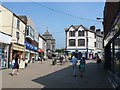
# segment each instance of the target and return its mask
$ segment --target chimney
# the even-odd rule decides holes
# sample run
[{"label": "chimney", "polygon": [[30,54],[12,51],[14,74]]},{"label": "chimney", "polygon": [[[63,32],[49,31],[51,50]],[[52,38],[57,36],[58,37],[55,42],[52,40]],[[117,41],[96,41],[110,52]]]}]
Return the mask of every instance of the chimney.
[{"label": "chimney", "polygon": [[103,33],[105,32],[101,31],[101,35],[105,34]]},{"label": "chimney", "polygon": [[19,16],[20,19],[26,24],[27,24],[27,17],[25,16]]},{"label": "chimney", "polygon": [[96,33],[100,35],[101,35],[101,29],[96,29]]},{"label": "chimney", "polygon": [[95,31],[95,26],[90,26],[90,30]]}]

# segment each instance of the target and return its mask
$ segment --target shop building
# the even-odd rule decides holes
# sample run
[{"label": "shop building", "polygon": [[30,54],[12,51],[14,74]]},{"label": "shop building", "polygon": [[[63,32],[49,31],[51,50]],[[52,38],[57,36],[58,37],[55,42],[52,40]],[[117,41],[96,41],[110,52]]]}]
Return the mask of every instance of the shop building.
[{"label": "shop building", "polygon": [[9,46],[9,50],[8,54],[9,52],[8,60],[9,62],[8,67],[12,66],[11,65],[12,60],[15,53],[16,54],[18,52],[22,53],[21,54],[21,56],[19,57],[24,58],[25,47],[24,42],[24,34],[26,25],[17,15],[6,8],[4,6],[0,5],[1,12],[0,13],[1,15],[0,16],[2,21],[1,24],[0,31],[7,35],[11,36],[11,41]]},{"label": "shop building", "polygon": [[8,68],[8,62],[9,52],[8,54],[9,50],[9,46],[11,42],[11,36],[5,34],[1,32],[0,33],[0,68]]},{"label": "shop building", "polygon": [[73,53],[71,54],[77,53],[78,55],[79,60],[83,55],[86,59],[91,59],[93,58],[95,53],[98,53],[99,50],[102,50],[103,47],[101,46],[99,46],[101,42],[97,42],[100,40],[101,41],[103,40],[103,36],[101,35],[101,31],[95,30],[95,26],[91,26],[90,29],[87,28],[82,25],[78,25],[74,26],[72,24],[69,28],[65,28],[66,38],[66,52]]},{"label": "shop building", "polygon": [[120,1],[118,2],[107,2],[105,3],[104,12],[104,19],[103,23],[104,29],[104,50],[105,54],[104,57],[105,59],[104,68],[108,70],[109,74],[109,79],[111,82],[113,86],[113,87],[117,88],[118,86],[120,90]]},{"label": "shop building", "polygon": [[40,57],[44,57],[46,60],[47,56],[46,49],[46,45],[47,41],[39,34],[39,51],[38,49],[39,55]]},{"label": "shop building", "polygon": [[19,16],[24,22],[25,23],[26,23],[25,38],[25,45],[26,49],[25,50],[25,58],[29,60],[30,63],[34,57],[35,60],[38,60],[39,53],[38,52],[38,45],[39,39],[38,41],[39,38],[37,29],[36,29],[34,24],[31,18],[29,18],[26,16]]}]

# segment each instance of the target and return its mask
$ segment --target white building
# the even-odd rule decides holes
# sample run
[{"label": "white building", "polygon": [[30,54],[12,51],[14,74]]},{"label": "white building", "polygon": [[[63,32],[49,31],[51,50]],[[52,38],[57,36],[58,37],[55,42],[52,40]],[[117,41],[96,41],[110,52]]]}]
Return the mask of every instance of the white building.
[{"label": "white building", "polygon": [[26,16],[19,16],[24,22],[25,23],[26,23],[25,38],[25,43],[26,47],[25,52],[25,58],[26,58],[30,61],[32,61],[33,57],[35,60],[38,60],[38,55],[39,57],[38,52],[39,35],[38,30],[36,28],[34,23],[32,19]]},{"label": "white building", "polygon": [[[78,52],[79,54],[79,56],[80,58],[82,54],[83,55],[87,58],[92,58],[93,54],[97,51],[95,50],[99,48],[96,48],[96,34],[95,30],[92,30],[88,29],[82,25],[76,26],[71,25],[69,28],[65,28],[66,36],[66,50],[72,53]],[[98,41],[97,43],[99,43]]]},{"label": "white building", "polygon": [[[9,61],[7,63],[8,68],[11,64],[12,58],[14,55],[15,54],[18,52],[22,53],[21,54],[21,58],[24,58],[25,47],[24,42],[25,38],[24,40],[24,33],[26,25],[17,15],[8,9],[1,5],[0,6],[0,22],[1,20],[0,25],[0,31],[3,36],[1,41],[2,45],[2,50],[4,50],[4,54],[3,51],[1,52],[5,55],[2,55],[6,57],[4,58],[5,60],[7,55],[7,60],[5,61]],[[9,43],[9,47],[8,49],[8,45]],[[8,43],[5,43],[6,42]]]},{"label": "white building", "polygon": [[46,57],[46,53],[47,55],[46,50],[46,46],[47,42],[39,33],[39,47],[38,45],[39,51],[38,49],[39,53],[39,56],[43,55],[45,59]]}]

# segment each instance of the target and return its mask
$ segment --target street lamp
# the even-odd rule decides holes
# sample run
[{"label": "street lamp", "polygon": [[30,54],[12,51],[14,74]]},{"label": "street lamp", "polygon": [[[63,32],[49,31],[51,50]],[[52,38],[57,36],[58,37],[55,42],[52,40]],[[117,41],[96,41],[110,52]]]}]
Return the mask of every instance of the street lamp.
[{"label": "street lamp", "polygon": [[99,20],[104,19],[104,18],[97,17],[96,19]]}]

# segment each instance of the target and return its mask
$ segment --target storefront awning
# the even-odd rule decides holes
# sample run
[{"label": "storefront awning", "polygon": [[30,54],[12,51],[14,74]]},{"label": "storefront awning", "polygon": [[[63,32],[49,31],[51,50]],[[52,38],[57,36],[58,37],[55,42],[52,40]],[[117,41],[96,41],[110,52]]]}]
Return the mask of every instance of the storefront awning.
[{"label": "storefront awning", "polygon": [[11,37],[7,35],[0,33],[0,42],[3,43],[10,44],[11,42]]},{"label": "storefront awning", "polygon": [[38,49],[38,52],[45,52],[41,49]]}]

